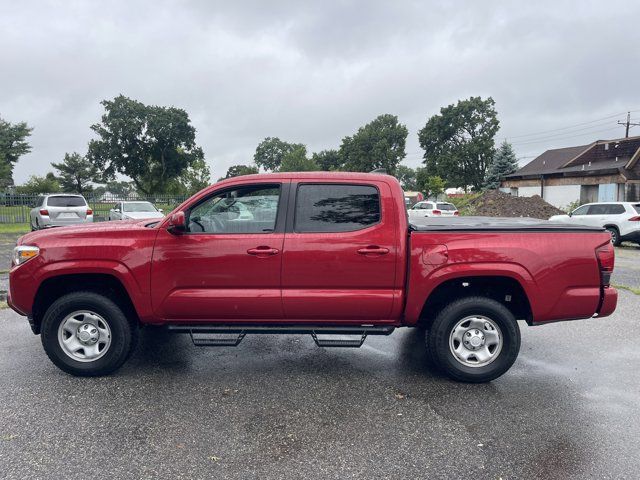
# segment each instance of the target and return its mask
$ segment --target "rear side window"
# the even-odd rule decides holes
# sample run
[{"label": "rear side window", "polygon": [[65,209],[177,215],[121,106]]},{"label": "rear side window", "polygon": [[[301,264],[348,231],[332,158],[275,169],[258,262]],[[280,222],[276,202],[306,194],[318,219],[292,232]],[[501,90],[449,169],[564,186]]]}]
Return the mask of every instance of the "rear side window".
[{"label": "rear side window", "polygon": [[438,203],[437,206],[438,209],[446,211],[451,211],[456,210],[456,208],[453,204],[447,203]]},{"label": "rear side window", "polygon": [[79,207],[86,206],[86,203],[83,197],[73,196],[56,196],[47,198],[47,206],[52,207]]},{"label": "rear side window", "polygon": [[634,204],[633,207],[636,212],[636,213],[640,213],[640,204]]},{"label": "rear side window", "polygon": [[621,214],[625,213],[625,209],[623,205],[619,204],[614,204],[610,205],[606,205],[606,213],[609,214]]},{"label": "rear side window", "polygon": [[335,184],[305,184],[299,186],[296,201],[294,228],[295,232],[345,232],[358,230],[366,228],[379,222],[381,217],[379,192],[374,186]]}]

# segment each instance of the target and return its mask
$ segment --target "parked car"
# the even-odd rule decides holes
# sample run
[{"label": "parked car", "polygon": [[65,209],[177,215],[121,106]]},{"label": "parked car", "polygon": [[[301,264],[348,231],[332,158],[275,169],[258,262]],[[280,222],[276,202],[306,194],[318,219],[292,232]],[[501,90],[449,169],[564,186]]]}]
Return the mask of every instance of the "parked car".
[{"label": "parked car", "polygon": [[85,199],[82,195],[70,194],[52,194],[38,197],[35,207],[30,212],[30,225],[32,231],[46,228],[89,223],[93,222],[93,212]]},{"label": "parked car", "polygon": [[164,214],[151,203],[147,201],[123,201],[115,204],[113,208],[109,210],[108,220],[148,219],[159,218],[163,218]]},{"label": "parked car", "polygon": [[573,224],[580,224],[600,227],[604,228],[610,233],[613,244],[617,246],[624,241],[630,241],[640,244],[640,203],[636,202],[601,202],[599,203],[591,203],[580,206],[567,215],[558,215],[550,217],[549,221]]},{"label": "parked car", "polygon": [[[247,333],[310,334],[319,347],[359,347],[368,335],[389,335],[397,327],[416,327],[425,330],[427,350],[432,361],[455,380],[485,382],[504,374],[516,360],[521,342],[517,318],[535,326],[562,320],[609,316],[617,304],[617,291],[609,285],[615,257],[609,234],[601,228],[576,225],[568,226],[545,221],[464,217],[423,219],[420,225],[408,223],[402,190],[396,178],[378,174],[310,172],[254,175],[230,178],[200,191],[159,222],[118,222],[108,229],[98,226],[28,233],[17,241],[10,275],[8,303],[16,312],[27,316],[34,333],[41,334],[44,351],[59,368],[78,376],[105,375],[119,368],[134,349],[140,325],[162,326],[171,332],[188,333],[197,346],[236,346]],[[580,325],[574,322],[569,343],[580,337]],[[357,335],[357,339],[334,338],[345,334]]]},{"label": "parked car", "polygon": [[421,217],[433,217],[440,216],[444,217],[451,216],[458,216],[459,212],[454,204],[447,202],[422,201],[415,204],[412,208],[407,211],[410,219]]}]

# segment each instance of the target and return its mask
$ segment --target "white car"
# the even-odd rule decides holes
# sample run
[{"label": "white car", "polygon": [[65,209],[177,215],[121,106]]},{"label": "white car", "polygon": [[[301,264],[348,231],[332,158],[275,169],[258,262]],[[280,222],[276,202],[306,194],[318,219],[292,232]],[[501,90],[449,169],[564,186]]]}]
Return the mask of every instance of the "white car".
[{"label": "white car", "polygon": [[640,244],[640,203],[636,202],[600,202],[586,204],[579,207],[567,215],[558,215],[552,216],[549,220],[554,222],[582,224],[592,226],[599,226],[605,228],[610,232],[613,244],[618,245],[623,241],[630,241]]},{"label": "white car", "polygon": [[113,220],[142,219],[164,218],[164,214],[151,203],[146,201],[123,201],[117,203],[109,212],[108,219],[109,221]]},{"label": "white car", "polygon": [[54,194],[38,197],[34,208],[30,212],[30,225],[32,231],[46,228],[73,225],[89,223],[93,222],[93,212],[86,200],[82,195],[70,194]]},{"label": "white car", "polygon": [[458,216],[459,212],[454,204],[447,202],[422,201],[415,204],[412,208],[408,210],[409,219],[424,217],[435,217]]}]

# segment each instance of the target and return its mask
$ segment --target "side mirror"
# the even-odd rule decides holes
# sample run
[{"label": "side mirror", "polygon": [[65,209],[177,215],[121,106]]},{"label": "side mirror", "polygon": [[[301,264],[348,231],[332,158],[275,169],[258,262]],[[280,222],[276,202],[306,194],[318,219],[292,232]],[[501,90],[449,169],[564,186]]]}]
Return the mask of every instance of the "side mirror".
[{"label": "side mirror", "polygon": [[116,208],[115,207],[114,212],[120,213],[120,209],[118,208]]},{"label": "side mirror", "polygon": [[168,226],[167,230],[172,233],[177,234],[182,233],[186,231],[186,221],[185,214],[183,211],[179,211],[171,215]]},{"label": "side mirror", "polygon": [[570,217],[572,217],[573,213],[574,212],[569,212],[568,215]]},{"label": "side mirror", "polygon": [[163,213],[163,209],[162,208],[158,208],[158,211],[162,213]]}]

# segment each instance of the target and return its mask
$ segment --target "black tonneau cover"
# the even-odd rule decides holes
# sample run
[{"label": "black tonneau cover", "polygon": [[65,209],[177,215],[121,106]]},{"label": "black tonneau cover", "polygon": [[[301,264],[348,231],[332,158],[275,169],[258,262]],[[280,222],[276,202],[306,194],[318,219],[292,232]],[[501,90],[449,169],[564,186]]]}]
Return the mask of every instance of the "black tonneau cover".
[{"label": "black tonneau cover", "polygon": [[450,231],[518,231],[551,232],[593,232],[604,231],[604,228],[575,224],[569,224],[531,218],[486,217],[474,216],[462,216],[458,217],[428,217],[410,219],[409,230],[417,232]]}]

